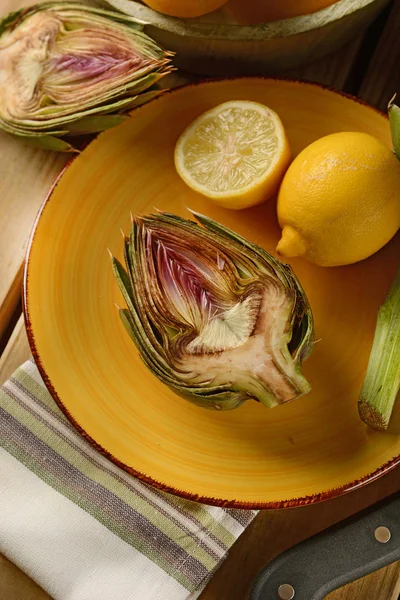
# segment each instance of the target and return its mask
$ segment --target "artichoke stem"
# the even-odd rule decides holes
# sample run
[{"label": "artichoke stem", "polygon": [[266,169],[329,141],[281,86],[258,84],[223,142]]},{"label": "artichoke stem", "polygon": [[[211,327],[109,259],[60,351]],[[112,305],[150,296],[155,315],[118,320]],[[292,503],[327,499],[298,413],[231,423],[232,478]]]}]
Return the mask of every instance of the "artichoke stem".
[{"label": "artichoke stem", "polygon": [[269,408],[273,408],[279,404],[274,396],[262,380],[257,378],[253,376],[249,376],[246,380],[246,391],[250,397],[260,401],[263,404]]},{"label": "artichoke stem", "polygon": [[292,358],[288,352],[282,352],[280,358],[280,364],[274,358],[258,368],[256,367],[246,380],[246,389],[249,394],[254,393],[254,396],[267,407],[271,408],[292,400],[309,392],[311,388],[309,384],[302,374],[296,371]]},{"label": "artichoke stem", "polygon": [[379,309],[374,339],[365,378],[359,399],[358,408],[361,419],[368,425],[376,429],[387,429],[395,402],[400,386],[400,269],[399,269],[389,293],[384,303]]}]

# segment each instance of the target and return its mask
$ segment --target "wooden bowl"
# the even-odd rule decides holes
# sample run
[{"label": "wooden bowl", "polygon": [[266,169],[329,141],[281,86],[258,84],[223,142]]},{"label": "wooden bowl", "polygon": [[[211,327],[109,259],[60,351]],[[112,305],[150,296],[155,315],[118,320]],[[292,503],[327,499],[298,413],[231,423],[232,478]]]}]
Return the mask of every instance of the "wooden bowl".
[{"label": "wooden bowl", "polygon": [[311,62],[333,51],[353,39],[367,27],[387,4],[389,0],[342,0],[314,13],[257,25],[241,25],[232,21],[230,9],[224,7],[217,11],[199,18],[183,20],[163,15],[138,2],[131,0],[107,0],[108,4],[120,11],[142,20],[145,24],[144,30],[164,47],[177,53],[174,62],[177,67],[193,73],[205,75],[273,75]]},{"label": "wooden bowl", "polygon": [[314,313],[317,343],[303,370],[313,389],[310,394],[271,410],[250,400],[237,410],[220,412],[200,408],[174,394],[146,368],[119,318],[114,303],[124,303],[111,269],[107,248],[122,261],[123,245],[120,229],[130,230],[130,213],[145,214],[160,209],[190,218],[187,207],[208,215],[274,253],[280,233],[274,200],[252,209],[235,211],[219,208],[187,187],[176,173],[173,158],[174,146],[184,128],[204,111],[226,100],[245,99],[265,103],[280,114],[294,155],[317,138],[340,130],[363,131],[376,136],[390,146],[389,123],[383,114],[356,101],[314,85],[287,81],[247,78],[188,86],[172,91],[134,111],[131,120],[100,135],[66,168],[43,206],[29,245],[25,278],[25,312],[30,343],[39,368],[55,400],[81,433],[109,458],[145,482],[184,497],[213,504],[251,508],[279,508],[302,505],[345,493],[383,474],[400,462],[400,405],[388,433],[369,430],[358,417],[357,403],[373,338],[377,311],[389,288],[396,271],[400,249],[399,235],[373,257],[348,267],[321,268],[298,259],[290,261],[309,298]]}]

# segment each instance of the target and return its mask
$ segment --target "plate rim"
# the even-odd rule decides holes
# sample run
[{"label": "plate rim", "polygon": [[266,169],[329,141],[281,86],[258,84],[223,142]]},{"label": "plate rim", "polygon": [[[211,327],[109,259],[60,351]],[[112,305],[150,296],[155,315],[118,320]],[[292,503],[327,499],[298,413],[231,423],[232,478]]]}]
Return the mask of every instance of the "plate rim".
[{"label": "plate rim", "polygon": [[[22,290],[22,305],[25,327],[30,348],[36,365],[47,389],[59,408],[80,435],[94,448],[118,467],[142,482],[162,491],[188,500],[218,507],[251,510],[274,510],[306,506],[339,497],[371,483],[400,465],[400,454],[396,456],[365,476],[347,483],[341,486],[310,495],[290,499],[274,501],[248,501],[210,497],[183,490],[161,482],[130,466],[117,458],[94,439],[84,429],[76,420],[62,401],[49,377],[43,364],[35,340],[29,307],[29,269],[30,257],[39,222],[46,207],[49,203],[58,184],[66,171],[81,154],[77,153],[70,158],[56,176],[45,197],[35,218],[29,238],[25,255]],[[157,102],[166,95],[171,95],[188,88],[232,81],[276,81],[286,83],[302,84],[324,90],[360,104],[376,112],[387,120],[389,115],[359,98],[330,86],[305,80],[281,77],[246,76],[238,77],[234,76],[208,79],[188,83],[166,90],[159,96],[151,100],[144,105],[133,110],[133,113],[140,110],[149,104]],[[89,143],[83,146],[83,150],[87,147],[103,133],[94,135]]]}]

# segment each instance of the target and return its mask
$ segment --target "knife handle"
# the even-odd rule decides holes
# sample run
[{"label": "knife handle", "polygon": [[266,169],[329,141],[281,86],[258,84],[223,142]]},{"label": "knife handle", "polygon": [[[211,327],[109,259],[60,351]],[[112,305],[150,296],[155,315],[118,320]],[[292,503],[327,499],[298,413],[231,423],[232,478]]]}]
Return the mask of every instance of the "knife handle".
[{"label": "knife handle", "polygon": [[271,561],[258,577],[251,591],[249,600],[315,600],[323,600],[331,591],[388,565],[400,559],[400,494],[398,493],[385,500],[343,521],[291,548]]}]

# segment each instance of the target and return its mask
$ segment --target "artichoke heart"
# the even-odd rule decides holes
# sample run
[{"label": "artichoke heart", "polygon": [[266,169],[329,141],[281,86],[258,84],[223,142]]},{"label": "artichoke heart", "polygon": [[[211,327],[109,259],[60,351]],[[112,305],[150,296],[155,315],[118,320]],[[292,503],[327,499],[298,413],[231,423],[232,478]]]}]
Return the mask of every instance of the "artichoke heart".
[{"label": "artichoke heart", "polygon": [[121,319],[136,345],[145,364],[160,380],[182,396],[200,406],[226,410],[236,408],[249,398],[254,398],[271,408],[309,392],[310,385],[301,373],[301,362],[310,355],[314,341],[313,317],[307,298],[291,267],[279,262],[260,247],[248,241],[222,225],[200,214],[193,213],[198,223],[167,213],[133,217],[130,237],[124,239],[125,268],[116,258],[112,257],[113,270],[127,307],[119,309]]},{"label": "artichoke heart", "polygon": [[65,137],[101,131],[120,123],[128,111],[159,94],[160,90],[153,87],[160,78],[171,70],[170,61],[171,53],[165,51],[141,31],[142,24],[131,17],[78,3],[66,3],[47,2],[10,14],[0,22],[0,128],[9,133],[26,138],[37,145],[54,150],[69,151],[74,149]]}]

